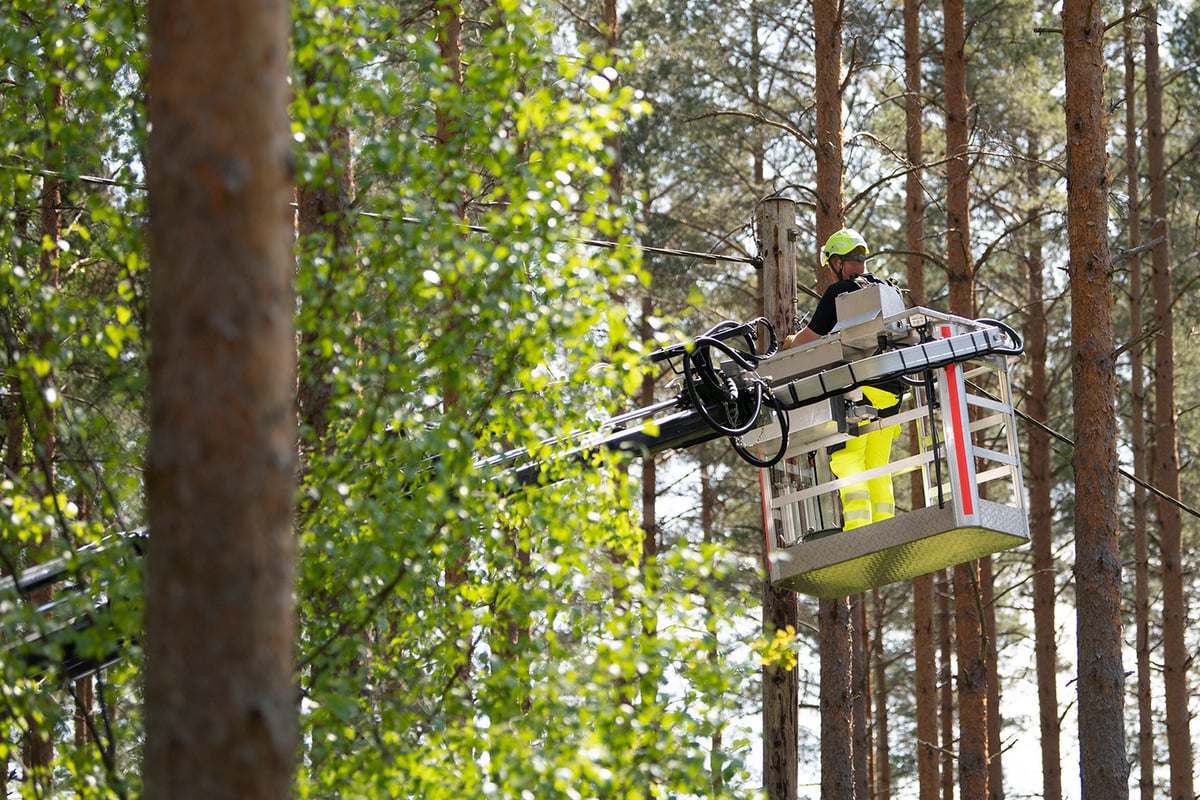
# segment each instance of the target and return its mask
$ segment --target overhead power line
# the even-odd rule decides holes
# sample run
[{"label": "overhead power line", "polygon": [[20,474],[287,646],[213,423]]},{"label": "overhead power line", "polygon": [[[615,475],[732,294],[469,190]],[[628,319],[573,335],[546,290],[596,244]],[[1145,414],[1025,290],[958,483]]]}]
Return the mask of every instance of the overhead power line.
[{"label": "overhead power line", "polygon": [[[1200,519],[1200,510],[1166,493],[1157,487],[1118,464],[1119,474],[1146,490],[1158,498],[1177,507],[1183,512]],[[1076,445],[1073,439],[1018,409],[1014,406],[1014,412],[1017,417],[1027,424],[1037,428],[1074,450]],[[973,385],[976,390],[994,400],[1000,400],[994,395],[980,387]]]},{"label": "overhead power line", "polygon": [[[744,256],[653,246],[629,242],[617,242],[591,238],[571,237],[574,242],[594,247],[613,249],[628,249],[658,255],[707,261],[749,264],[757,268],[761,266],[761,259],[755,256]],[[70,175],[61,172],[0,164],[0,168],[45,178],[51,178],[144,191],[147,187],[140,183],[87,175]],[[467,225],[466,229],[480,234],[493,235],[488,228],[476,225]],[[399,221],[409,224],[425,225],[427,221],[411,217],[398,217]],[[387,215],[370,212],[359,212],[363,216],[380,219],[393,219]]]}]

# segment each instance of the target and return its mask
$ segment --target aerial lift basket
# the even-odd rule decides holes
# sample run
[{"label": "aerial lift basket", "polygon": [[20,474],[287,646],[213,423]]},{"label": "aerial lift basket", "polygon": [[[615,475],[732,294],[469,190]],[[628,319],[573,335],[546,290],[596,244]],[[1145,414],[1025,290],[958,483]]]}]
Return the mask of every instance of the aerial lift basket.
[{"label": "aerial lift basket", "polygon": [[[854,391],[789,411],[790,433],[785,457],[773,466],[760,470],[768,575],[774,586],[824,598],[843,597],[1023,545],[1029,538],[1007,357],[989,353],[968,361],[956,361],[904,376],[911,388],[895,417],[875,418]],[[829,454],[851,437],[885,425],[900,426],[891,463],[845,480],[834,477],[829,468]],[[846,485],[887,475],[896,490],[897,510],[895,517],[848,531],[841,531],[839,490]],[[950,340],[970,332],[973,322],[954,317],[930,320],[927,327],[936,349],[937,339]],[[752,444],[768,451],[779,426],[767,426]],[[874,354],[871,360],[887,372],[889,355],[904,359],[902,348],[892,353]],[[829,358],[830,342],[815,343],[811,351],[817,360]]]}]

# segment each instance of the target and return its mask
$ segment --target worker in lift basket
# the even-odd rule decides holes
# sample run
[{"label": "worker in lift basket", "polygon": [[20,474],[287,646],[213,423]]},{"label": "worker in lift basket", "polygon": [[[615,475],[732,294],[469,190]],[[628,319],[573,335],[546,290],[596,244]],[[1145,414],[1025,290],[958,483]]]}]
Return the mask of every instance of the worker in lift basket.
[{"label": "worker in lift basket", "polygon": [[[866,271],[866,262],[869,252],[865,239],[855,229],[843,228],[830,236],[822,250],[822,262],[838,278],[823,294],[806,328],[788,336],[783,344],[785,348],[805,344],[830,333],[837,323],[836,299],[839,295],[856,290],[868,284],[886,282]],[[848,530],[894,517],[895,510],[894,488],[889,474],[842,488],[843,529]],[[898,426],[891,426],[852,437],[829,457],[831,470],[839,478],[846,478],[890,462],[892,446],[898,432]],[[900,399],[898,394],[879,387],[865,386],[861,388],[867,400],[884,417],[897,413]]]}]

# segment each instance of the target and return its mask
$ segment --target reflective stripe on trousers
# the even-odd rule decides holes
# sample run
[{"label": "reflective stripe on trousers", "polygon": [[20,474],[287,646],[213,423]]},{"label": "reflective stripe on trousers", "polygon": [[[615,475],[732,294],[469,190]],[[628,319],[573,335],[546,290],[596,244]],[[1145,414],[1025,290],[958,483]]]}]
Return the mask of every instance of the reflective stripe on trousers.
[{"label": "reflective stripe on trousers", "polygon": [[[849,530],[893,517],[895,513],[894,489],[891,475],[884,475],[873,479],[843,487],[841,491],[843,511],[843,530]],[[847,478],[867,470],[889,463],[892,445],[898,432],[898,425],[880,429],[849,439],[844,448],[833,453],[830,458],[831,471],[839,478]]]}]

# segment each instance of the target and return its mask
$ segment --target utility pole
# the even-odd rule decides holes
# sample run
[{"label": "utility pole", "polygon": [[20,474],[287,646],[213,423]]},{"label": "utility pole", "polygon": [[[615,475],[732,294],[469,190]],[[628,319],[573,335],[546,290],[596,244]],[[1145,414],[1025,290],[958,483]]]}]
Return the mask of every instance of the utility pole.
[{"label": "utility pole", "polygon": [[[759,276],[761,314],[773,326],[781,341],[794,327],[797,297],[795,240],[797,236],[795,201],[771,196],[756,207],[755,220],[762,264]],[[762,667],[763,713],[763,779],[769,800],[796,800],[798,775],[798,669],[769,664]],[[798,598],[793,591],[775,588],[768,580],[764,580],[762,608],[764,633],[769,640],[777,630],[798,629],[799,619]]]}]

